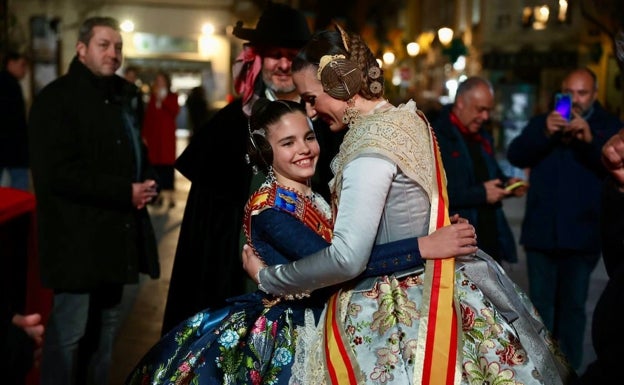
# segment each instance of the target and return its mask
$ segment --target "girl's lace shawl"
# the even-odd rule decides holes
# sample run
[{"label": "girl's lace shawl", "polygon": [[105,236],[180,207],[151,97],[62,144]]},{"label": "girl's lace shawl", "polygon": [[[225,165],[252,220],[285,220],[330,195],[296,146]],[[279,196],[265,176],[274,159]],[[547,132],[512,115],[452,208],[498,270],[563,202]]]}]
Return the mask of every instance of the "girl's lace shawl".
[{"label": "girl's lace shawl", "polygon": [[339,200],[342,178],[342,171],[348,162],[363,154],[380,154],[395,162],[402,171],[424,189],[430,197],[433,190],[434,159],[432,152],[430,127],[427,121],[417,113],[416,103],[412,100],[395,108],[384,111],[362,116],[349,128],[338,153],[331,163],[331,167],[335,176],[330,182],[330,187],[334,194],[336,201]]}]

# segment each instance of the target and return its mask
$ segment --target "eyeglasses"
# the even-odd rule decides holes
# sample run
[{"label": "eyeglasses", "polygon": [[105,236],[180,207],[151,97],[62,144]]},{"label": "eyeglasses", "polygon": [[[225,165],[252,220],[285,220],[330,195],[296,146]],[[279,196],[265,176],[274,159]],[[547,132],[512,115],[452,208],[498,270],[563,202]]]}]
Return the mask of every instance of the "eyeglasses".
[{"label": "eyeglasses", "polygon": [[316,96],[312,95],[302,95],[301,97],[301,101],[303,105],[308,104],[312,107],[314,107],[316,102]]}]

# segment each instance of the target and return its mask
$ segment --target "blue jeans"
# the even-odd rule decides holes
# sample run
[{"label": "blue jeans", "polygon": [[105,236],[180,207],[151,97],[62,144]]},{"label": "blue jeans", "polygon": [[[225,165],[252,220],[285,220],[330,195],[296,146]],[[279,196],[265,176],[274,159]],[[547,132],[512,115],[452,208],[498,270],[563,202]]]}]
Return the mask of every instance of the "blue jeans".
[{"label": "blue jeans", "polygon": [[21,167],[0,167],[0,181],[3,175],[3,171],[6,170],[9,176],[10,181],[8,185],[10,187],[22,190],[29,191],[29,169]]},{"label": "blue jeans", "polygon": [[[113,300],[102,301],[100,293],[55,293],[53,307],[46,327],[41,366],[41,385],[80,385],[85,384],[108,385],[109,371],[115,338],[121,322],[120,311],[120,293],[113,293]],[[119,286],[112,290],[123,290]]]},{"label": "blue jeans", "polygon": [[584,334],[586,323],[586,303],[591,274],[600,258],[600,254],[575,254],[571,252],[556,251],[546,252],[531,250],[526,250],[529,284],[529,295],[544,323],[558,343],[573,368],[578,369],[582,366]]}]

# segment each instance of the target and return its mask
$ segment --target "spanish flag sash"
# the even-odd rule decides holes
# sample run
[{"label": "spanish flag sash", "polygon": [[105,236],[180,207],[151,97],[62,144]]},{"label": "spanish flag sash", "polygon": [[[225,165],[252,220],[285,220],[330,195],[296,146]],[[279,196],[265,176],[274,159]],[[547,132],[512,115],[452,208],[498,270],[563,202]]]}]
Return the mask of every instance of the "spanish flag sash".
[{"label": "spanish flag sash", "polygon": [[[458,313],[454,298],[454,281],[455,259],[443,259],[427,260],[423,296],[419,326],[418,346],[415,358],[413,384],[434,385],[458,385],[461,380],[461,368],[458,354],[460,350],[458,336]],[[333,385],[358,385],[366,382],[361,375],[359,367],[348,343],[339,312],[342,296],[347,294],[339,291],[330,298],[324,320],[324,344],[329,383]],[[433,179],[433,190],[430,196],[431,206],[429,234],[437,229],[450,224],[448,209],[448,197],[446,187],[446,178],[437,142],[430,125],[428,124],[429,129],[431,148],[435,165]],[[418,115],[428,123],[425,117],[419,110]]]},{"label": "spanish flag sash", "polygon": [[[446,385],[459,384],[461,380],[461,368],[458,356],[460,349],[458,341],[458,313],[454,298],[454,284],[455,262],[454,258],[427,260],[424,287],[418,343],[414,371],[414,383],[425,385]],[[438,145],[434,134],[430,129],[432,141],[432,149],[435,161],[435,175],[434,194],[432,194],[429,234],[437,229],[450,224],[448,209],[448,196],[446,188],[446,178]]]}]

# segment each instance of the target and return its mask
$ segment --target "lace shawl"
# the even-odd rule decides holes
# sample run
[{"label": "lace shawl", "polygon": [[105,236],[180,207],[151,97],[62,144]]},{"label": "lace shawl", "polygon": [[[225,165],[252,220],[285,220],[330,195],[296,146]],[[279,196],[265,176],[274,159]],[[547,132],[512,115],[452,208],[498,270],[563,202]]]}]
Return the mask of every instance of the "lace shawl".
[{"label": "lace shawl", "polygon": [[434,175],[434,161],[432,152],[430,127],[427,121],[417,113],[416,103],[412,100],[397,107],[384,111],[362,116],[349,128],[338,153],[331,163],[331,167],[335,176],[330,182],[330,187],[337,203],[339,199],[342,181],[342,172],[346,164],[358,156],[364,154],[380,154],[395,162],[402,171],[410,178],[422,186],[430,198],[434,189],[431,175]]}]

